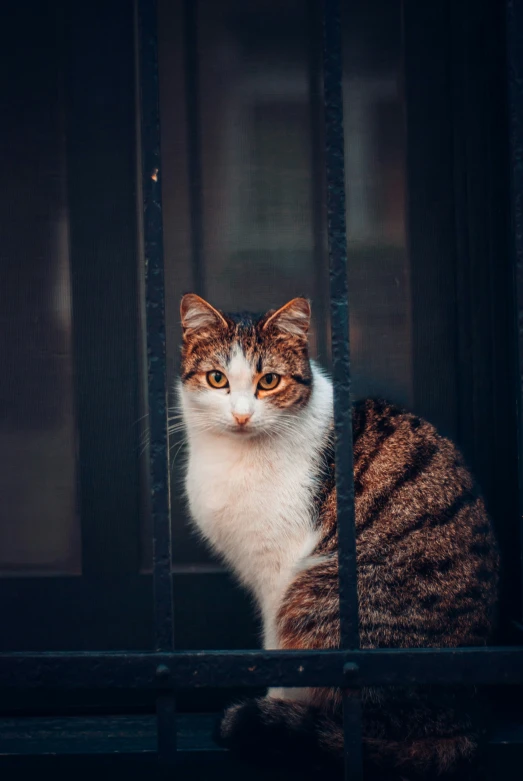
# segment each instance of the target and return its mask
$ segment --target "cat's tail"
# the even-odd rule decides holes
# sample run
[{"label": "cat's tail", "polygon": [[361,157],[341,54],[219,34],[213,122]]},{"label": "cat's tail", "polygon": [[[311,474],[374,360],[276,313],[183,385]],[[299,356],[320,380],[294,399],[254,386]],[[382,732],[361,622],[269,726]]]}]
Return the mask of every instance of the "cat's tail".
[{"label": "cat's tail", "polygon": [[342,723],[336,716],[298,702],[270,697],[261,697],[236,704],[228,708],[216,728],[214,738],[218,745],[229,749],[239,756],[259,766],[290,765],[295,768],[304,767],[313,770],[329,764],[340,765],[343,748]]},{"label": "cat's tail", "polygon": [[[307,771],[315,776],[316,770],[330,768],[341,771],[343,760],[343,725],[340,713],[321,710],[299,702],[268,697],[262,697],[237,704],[228,709],[217,727],[215,738],[218,744],[231,750],[248,761],[261,766],[286,766]],[[457,778],[461,781],[479,778],[478,741],[474,735],[446,730],[446,734],[434,736],[412,736],[399,739],[387,739],[379,734],[382,730],[368,723],[363,742],[363,759],[366,778],[391,780],[397,778],[420,779]]]}]

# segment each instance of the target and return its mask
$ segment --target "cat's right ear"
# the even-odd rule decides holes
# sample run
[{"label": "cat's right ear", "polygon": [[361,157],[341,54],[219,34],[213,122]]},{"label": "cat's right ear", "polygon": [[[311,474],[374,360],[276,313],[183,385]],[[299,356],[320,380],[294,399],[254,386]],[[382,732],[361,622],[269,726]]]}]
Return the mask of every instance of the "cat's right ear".
[{"label": "cat's right ear", "polygon": [[227,327],[227,322],[220,312],[203,299],[195,294],[189,293],[182,297],[180,308],[181,320],[184,338],[202,329],[213,329],[223,327]]}]

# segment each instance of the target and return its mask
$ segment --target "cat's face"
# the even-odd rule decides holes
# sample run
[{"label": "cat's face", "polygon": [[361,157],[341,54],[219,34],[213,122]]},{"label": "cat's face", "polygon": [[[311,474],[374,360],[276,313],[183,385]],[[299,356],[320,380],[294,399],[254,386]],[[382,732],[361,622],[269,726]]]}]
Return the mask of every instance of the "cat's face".
[{"label": "cat's face", "polygon": [[296,419],[298,413],[308,402],[311,391],[312,376],[308,353],[307,337],[310,321],[310,305],[306,299],[296,298],[277,311],[271,311],[261,316],[223,314],[195,294],[186,294],[181,301],[181,316],[183,331],[182,361],[181,366],[182,398],[188,427],[236,437],[272,436],[285,433]]}]

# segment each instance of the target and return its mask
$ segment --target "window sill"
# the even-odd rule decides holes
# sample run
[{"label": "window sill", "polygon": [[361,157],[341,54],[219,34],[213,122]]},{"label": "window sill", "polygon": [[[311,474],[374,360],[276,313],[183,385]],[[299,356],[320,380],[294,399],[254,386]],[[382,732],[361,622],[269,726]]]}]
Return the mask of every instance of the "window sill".
[{"label": "window sill", "polygon": [[[34,717],[0,718],[0,771],[5,778],[9,768],[15,772],[27,769],[41,770],[46,766],[60,778],[63,771],[70,780],[70,772],[102,775],[124,767],[127,779],[142,778],[146,771],[149,778],[156,765],[156,723],[154,715],[120,715],[116,716]],[[210,770],[231,781],[248,777],[254,780],[268,776],[254,774],[253,768],[234,761],[228,753],[216,747],[211,738],[216,714],[180,714],[178,718],[179,758],[181,767],[185,767],[191,781],[207,778]],[[503,777],[504,781],[520,778],[520,770],[523,759],[523,721],[508,723],[498,728],[491,737],[488,754],[489,778]],[[278,779],[272,772],[271,779]]]}]

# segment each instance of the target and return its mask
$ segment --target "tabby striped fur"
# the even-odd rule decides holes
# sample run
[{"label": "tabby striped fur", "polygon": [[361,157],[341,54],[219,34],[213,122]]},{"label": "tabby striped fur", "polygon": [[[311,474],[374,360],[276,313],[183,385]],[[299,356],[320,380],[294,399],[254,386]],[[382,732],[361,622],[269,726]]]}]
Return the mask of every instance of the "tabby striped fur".
[{"label": "tabby striped fur", "polygon": [[[192,518],[204,536],[252,592],[261,613],[266,649],[335,649],[340,645],[335,470],[332,431],[332,386],[322,371],[309,360],[307,342],[310,308],[303,298],[260,317],[225,315],[192,294],[182,300],[183,347],[180,398],[190,447],[186,484]],[[498,584],[498,555],[494,534],[482,498],[456,447],[429,423],[383,400],[365,400],[353,406],[355,504],[361,646],[365,648],[485,645],[493,628]],[[477,749],[478,731],[470,715],[477,707],[464,707],[465,696],[457,691],[423,691],[411,689],[363,691],[365,759],[371,767],[426,778],[467,768]],[[341,697],[334,689],[270,690],[267,697],[231,706],[224,716],[217,736],[221,744],[267,761],[338,762],[342,756]],[[265,394],[256,383],[265,371],[281,375],[280,386]],[[227,376],[228,387],[218,390],[209,387],[206,376],[213,369]],[[248,425],[236,426],[237,409],[247,410]]]}]

